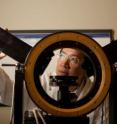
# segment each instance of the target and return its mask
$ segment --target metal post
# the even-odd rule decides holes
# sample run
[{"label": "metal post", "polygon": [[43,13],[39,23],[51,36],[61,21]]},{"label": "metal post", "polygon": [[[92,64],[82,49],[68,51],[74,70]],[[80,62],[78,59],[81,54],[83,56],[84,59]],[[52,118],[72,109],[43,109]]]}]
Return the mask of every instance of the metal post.
[{"label": "metal post", "polygon": [[23,83],[24,77],[23,70],[23,66],[19,63],[16,67],[15,74],[15,78],[14,93],[14,97],[13,101],[14,99],[13,104],[13,122],[12,120],[13,124],[23,124]]}]

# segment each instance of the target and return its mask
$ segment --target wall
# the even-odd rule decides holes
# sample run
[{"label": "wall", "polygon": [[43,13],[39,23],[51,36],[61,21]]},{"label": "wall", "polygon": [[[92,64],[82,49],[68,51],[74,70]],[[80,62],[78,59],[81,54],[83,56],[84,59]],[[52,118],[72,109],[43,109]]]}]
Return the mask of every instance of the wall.
[{"label": "wall", "polygon": [[58,29],[113,29],[115,33],[114,37],[117,38],[117,18],[116,9],[117,1],[115,0],[87,0],[89,1],[83,0],[19,0],[1,0],[0,3],[0,26],[4,28],[8,28],[9,30],[30,29]]}]

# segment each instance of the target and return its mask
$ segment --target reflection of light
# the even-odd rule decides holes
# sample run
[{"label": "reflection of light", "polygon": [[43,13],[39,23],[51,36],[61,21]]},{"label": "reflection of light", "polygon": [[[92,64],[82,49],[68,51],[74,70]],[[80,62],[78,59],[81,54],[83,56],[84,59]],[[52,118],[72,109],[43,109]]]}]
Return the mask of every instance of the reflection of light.
[{"label": "reflection of light", "polygon": [[94,76],[90,76],[89,78],[92,83],[94,82]]}]

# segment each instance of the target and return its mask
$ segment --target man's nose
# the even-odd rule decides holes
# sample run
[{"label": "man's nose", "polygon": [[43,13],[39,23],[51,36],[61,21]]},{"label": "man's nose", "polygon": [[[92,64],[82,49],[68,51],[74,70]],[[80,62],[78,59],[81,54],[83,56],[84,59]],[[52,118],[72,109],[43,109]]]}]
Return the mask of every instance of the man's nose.
[{"label": "man's nose", "polygon": [[65,68],[70,68],[70,63],[69,58],[65,58],[67,59],[64,59],[63,64]]}]

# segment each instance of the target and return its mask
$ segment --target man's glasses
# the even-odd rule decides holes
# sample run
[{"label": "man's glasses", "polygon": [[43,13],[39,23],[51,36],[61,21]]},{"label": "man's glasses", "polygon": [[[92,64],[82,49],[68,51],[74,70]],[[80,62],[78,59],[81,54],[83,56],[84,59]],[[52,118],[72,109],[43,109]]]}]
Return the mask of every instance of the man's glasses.
[{"label": "man's glasses", "polygon": [[70,55],[72,56],[65,54],[65,53],[61,51],[59,54],[59,59],[62,60],[70,60],[68,61],[72,64],[79,64],[80,60],[77,56]]}]

